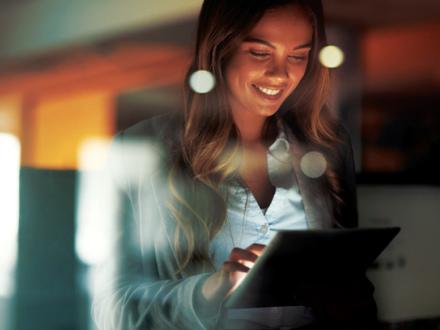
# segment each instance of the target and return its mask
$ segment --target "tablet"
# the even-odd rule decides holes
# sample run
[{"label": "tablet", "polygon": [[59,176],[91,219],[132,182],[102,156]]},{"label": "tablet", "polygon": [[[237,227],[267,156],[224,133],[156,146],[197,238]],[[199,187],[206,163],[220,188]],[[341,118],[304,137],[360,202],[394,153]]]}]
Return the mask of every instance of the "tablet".
[{"label": "tablet", "polygon": [[224,304],[228,308],[249,308],[279,306],[290,306],[294,305],[291,298],[295,290],[295,285],[304,281],[319,281],[324,278],[328,281],[333,277],[337,278],[341,271],[363,273],[371,266],[379,255],[398,233],[401,228],[394,227],[384,228],[332,229],[324,230],[279,231],[250,270],[242,282]]}]

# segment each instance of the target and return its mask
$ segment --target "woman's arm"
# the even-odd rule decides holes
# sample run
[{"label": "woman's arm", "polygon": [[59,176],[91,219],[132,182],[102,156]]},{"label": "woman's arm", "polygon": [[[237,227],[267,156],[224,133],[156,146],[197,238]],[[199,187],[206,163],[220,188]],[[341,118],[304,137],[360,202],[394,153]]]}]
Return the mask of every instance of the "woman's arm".
[{"label": "woman's arm", "polygon": [[[104,330],[119,329],[213,329],[219,327],[227,314],[220,304],[209,306],[200,303],[199,299],[203,283],[211,274],[174,274],[176,262],[173,250],[173,241],[169,238],[163,218],[163,210],[158,203],[165,203],[157,193],[162,187],[152,186],[158,184],[164,184],[157,169],[161,164],[162,156],[154,140],[134,137],[129,133],[119,133],[114,139],[109,158],[110,171],[115,182],[115,189],[119,198],[118,217],[120,232],[115,252],[97,277],[100,290],[96,293],[93,303],[93,313],[95,322]],[[110,280],[102,280],[112,275]],[[159,178],[155,182],[154,177]]]}]

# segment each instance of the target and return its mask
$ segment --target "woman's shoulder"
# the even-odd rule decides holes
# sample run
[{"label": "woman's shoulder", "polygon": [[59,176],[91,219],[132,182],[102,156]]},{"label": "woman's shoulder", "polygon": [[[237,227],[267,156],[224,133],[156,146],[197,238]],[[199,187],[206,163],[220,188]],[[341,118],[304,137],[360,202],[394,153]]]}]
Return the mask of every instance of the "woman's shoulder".
[{"label": "woman's shoulder", "polygon": [[351,137],[349,131],[349,130],[345,124],[341,121],[337,121],[335,124],[336,128],[336,132],[338,135],[338,137],[344,145],[345,144],[351,145]]},{"label": "woman's shoulder", "polygon": [[108,160],[109,163],[119,175],[125,173],[131,176],[135,176],[144,175],[147,168],[151,169],[163,167],[172,154],[175,142],[178,137],[178,133],[176,119],[171,115],[162,115],[142,121],[126,129],[119,131],[114,138],[110,150]]},{"label": "woman's shoulder", "polygon": [[163,139],[170,138],[170,135],[174,135],[177,134],[179,125],[178,124],[177,114],[168,114],[166,115],[161,115],[146,119],[130,127],[120,131],[117,135],[124,139]]},{"label": "woman's shoulder", "polygon": [[171,114],[156,116],[142,121],[130,127],[120,131],[115,135],[114,142],[120,146],[125,147],[129,145],[138,145],[136,146],[148,145],[153,148],[163,156],[167,158],[166,154],[175,149],[176,144],[180,138],[180,133],[179,116],[175,113]]}]

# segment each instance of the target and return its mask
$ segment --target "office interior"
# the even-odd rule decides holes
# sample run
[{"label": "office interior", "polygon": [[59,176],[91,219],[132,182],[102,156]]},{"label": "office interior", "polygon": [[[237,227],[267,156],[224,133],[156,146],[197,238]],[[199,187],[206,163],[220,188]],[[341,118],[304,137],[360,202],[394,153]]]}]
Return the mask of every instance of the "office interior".
[{"label": "office interior", "polygon": [[[95,174],[105,166],[107,152],[113,135],[118,131],[150,117],[175,111],[181,104],[181,84],[191,57],[195,23],[202,0],[126,1],[114,0],[98,1],[21,0],[0,2],[0,330],[95,330],[89,306],[94,292],[93,270],[109,251],[112,226],[100,220],[100,211],[93,208],[90,197],[104,194]],[[332,95],[335,115],[343,121],[351,133],[357,170],[360,227],[400,226],[401,232],[367,272],[375,286],[379,317],[386,329],[440,329],[440,211],[440,2],[436,0],[353,0],[324,0],[329,43],[340,48],[344,54],[344,62],[333,70],[335,85]]]}]

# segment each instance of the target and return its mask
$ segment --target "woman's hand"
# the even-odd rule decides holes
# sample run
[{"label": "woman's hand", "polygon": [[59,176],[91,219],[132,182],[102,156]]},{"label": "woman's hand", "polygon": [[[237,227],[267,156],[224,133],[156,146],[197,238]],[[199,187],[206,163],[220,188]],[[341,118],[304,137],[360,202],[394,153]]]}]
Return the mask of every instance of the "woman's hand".
[{"label": "woman's hand", "polygon": [[226,298],[234,292],[236,288],[241,282],[250,268],[252,268],[256,260],[261,254],[266,245],[254,244],[245,249],[234,248],[229,255],[228,261],[224,262],[222,268],[207,278],[202,287],[202,294],[205,300],[211,307],[219,304]]}]

